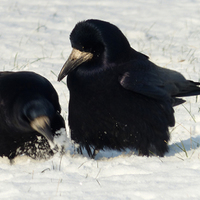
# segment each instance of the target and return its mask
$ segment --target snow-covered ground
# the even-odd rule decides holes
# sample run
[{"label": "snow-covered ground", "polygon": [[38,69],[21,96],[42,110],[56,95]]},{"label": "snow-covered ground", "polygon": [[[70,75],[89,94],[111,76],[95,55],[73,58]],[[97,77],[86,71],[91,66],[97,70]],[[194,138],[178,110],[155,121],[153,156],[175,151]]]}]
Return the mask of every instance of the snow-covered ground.
[{"label": "snow-covered ground", "polygon": [[[62,114],[66,120],[67,126],[68,104],[69,95],[65,84],[57,82],[57,76],[61,68],[71,51],[69,35],[75,24],[79,21],[90,18],[95,18],[105,20],[115,24],[125,33],[133,48],[150,56],[151,60],[161,66],[177,70],[187,78],[196,81],[200,81],[200,0],[153,0],[149,1],[141,0],[106,0],[102,1],[86,0],[36,0],[32,1],[22,0],[0,0],[0,70],[11,70],[15,71],[28,70],[36,72],[48,78],[57,90],[62,108]],[[17,158],[12,166],[6,158],[0,158],[0,199],[26,200],[33,199],[71,199],[75,200],[86,199],[106,200],[129,199],[139,200],[146,199],[174,199],[178,200],[191,199],[200,199],[200,98],[190,97],[185,104],[175,108],[176,126],[171,129],[171,140],[169,145],[170,151],[164,158],[152,157],[138,157],[136,152],[130,152],[120,153],[113,151],[100,152],[95,160],[89,159],[86,154],[82,155],[74,154],[71,147],[62,158],[58,155],[47,161],[35,161],[23,156]]]}]

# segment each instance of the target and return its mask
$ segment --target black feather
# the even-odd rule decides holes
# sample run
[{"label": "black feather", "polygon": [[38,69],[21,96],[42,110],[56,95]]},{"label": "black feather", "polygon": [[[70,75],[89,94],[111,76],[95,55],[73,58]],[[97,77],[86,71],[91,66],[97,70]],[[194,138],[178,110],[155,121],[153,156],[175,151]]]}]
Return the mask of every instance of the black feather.
[{"label": "black feather", "polygon": [[61,110],[58,100],[58,96],[55,90],[49,81],[43,77],[32,72],[1,72],[0,75],[0,156],[5,156],[12,160],[14,158],[18,155],[24,154],[36,159],[43,159],[51,157],[58,149],[56,145],[54,150],[50,146],[49,142],[54,142],[54,137],[56,136],[56,132],[65,127],[64,121],[60,114]]},{"label": "black feather", "polygon": [[59,82],[67,74],[67,84],[70,92],[69,113],[69,124],[71,131],[71,136],[74,141],[80,145],[80,153],[84,147],[90,156],[94,156],[93,150],[113,149],[120,150],[127,148],[139,150],[140,154],[149,156],[151,151],[162,157],[168,150],[169,132],[168,127],[175,125],[174,113],[173,106],[178,105],[186,101],[178,97],[196,95],[200,94],[199,84],[185,79],[181,74],[175,71],[159,67],[149,61],[147,56],[138,52],[131,48],[129,43],[121,31],[115,26],[107,22],[96,20],[87,20],[77,24],[73,30],[70,36],[71,43],[74,50],[64,65],[58,77]]}]

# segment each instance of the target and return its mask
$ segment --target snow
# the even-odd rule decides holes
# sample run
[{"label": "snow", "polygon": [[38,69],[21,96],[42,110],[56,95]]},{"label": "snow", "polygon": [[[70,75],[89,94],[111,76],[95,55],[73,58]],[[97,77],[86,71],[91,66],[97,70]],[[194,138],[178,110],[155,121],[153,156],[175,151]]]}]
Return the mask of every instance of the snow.
[{"label": "snow", "polygon": [[[200,81],[200,0],[153,0],[149,1],[139,0],[130,1],[110,0],[103,1],[81,0],[74,1],[68,0],[58,0],[54,1],[42,0],[27,1],[23,0],[0,0],[0,70],[4,71],[8,70],[17,71],[25,70],[37,72],[49,79],[58,92],[62,109],[62,114],[67,123],[69,93],[65,84],[57,81],[57,76],[62,66],[71,52],[71,48],[69,40],[69,35],[75,24],[79,21],[91,18],[95,18],[105,20],[117,25],[127,37],[133,48],[150,56],[150,59],[158,65],[179,71],[187,78],[196,81]],[[53,200],[62,199],[96,199],[115,200],[122,199],[147,200],[174,199],[178,200],[191,199],[200,199],[200,104],[199,98],[189,97],[184,105],[175,107],[176,125],[171,130],[171,140],[169,146],[170,151],[163,158],[153,157],[139,157],[136,152],[121,152],[110,151],[100,152],[95,160],[88,158],[86,153],[78,155],[71,146],[66,148],[66,153],[61,156],[57,154],[51,159],[46,161],[36,161],[24,156],[17,157],[12,165],[7,158],[0,158],[0,199],[11,199],[15,200],[24,199],[49,199]]]}]

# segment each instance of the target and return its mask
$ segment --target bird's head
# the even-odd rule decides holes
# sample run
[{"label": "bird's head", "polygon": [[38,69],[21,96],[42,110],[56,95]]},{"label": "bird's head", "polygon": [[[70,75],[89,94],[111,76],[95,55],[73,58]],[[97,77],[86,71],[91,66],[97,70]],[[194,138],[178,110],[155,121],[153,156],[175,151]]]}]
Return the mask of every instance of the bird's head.
[{"label": "bird's head", "polygon": [[92,20],[88,20],[80,22],[75,26],[70,35],[70,39],[73,50],[68,59],[61,70],[57,80],[60,81],[67,75],[76,68],[83,64],[87,63],[86,68],[95,67],[102,67],[108,64],[117,62],[119,63],[125,60],[130,50],[130,45],[128,41],[121,31],[114,25],[104,21],[91,19]]},{"label": "bird's head", "polygon": [[14,112],[15,122],[15,126],[20,130],[24,130],[31,131],[29,132],[35,131],[39,133],[45,137],[46,139],[52,143],[54,143],[54,136],[55,134],[51,127],[51,122],[54,117],[56,113],[56,112],[52,104],[46,99],[40,96],[35,98],[31,97],[24,97],[23,95],[23,98],[19,98],[16,102],[14,106],[15,114]]}]

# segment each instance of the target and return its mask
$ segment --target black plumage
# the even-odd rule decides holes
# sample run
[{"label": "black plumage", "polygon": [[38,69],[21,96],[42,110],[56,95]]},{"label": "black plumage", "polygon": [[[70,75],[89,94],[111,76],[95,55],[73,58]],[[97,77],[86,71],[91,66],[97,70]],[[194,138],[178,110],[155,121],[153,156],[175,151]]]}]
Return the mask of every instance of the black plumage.
[{"label": "black plumage", "polygon": [[69,124],[71,131],[71,138],[80,145],[79,150],[85,149],[92,158],[95,154],[95,150],[111,149],[122,150],[126,148],[139,150],[139,154],[149,156],[152,152],[162,157],[168,150],[169,132],[168,127],[175,125],[174,113],[173,106],[186,102],[179,97],[195,95],[200,95],[199,83],[187,80],[178,72],[160,67],[149,61],[147,56],[132,49],[128,41],[121,31],[115,26],[107,22],[98,20],[88,20],[78,23],[72,31],[70,38],[73,51],[64,65],[58,77],[59,81],[67,75],[67,84],[70,92],[69,113]]},{"label": "black plumage", "polygon": [[[58,96],[55,90],[49,81],[45,78],[33,72],[0,72],[0,156],[6,156],[11,160],[17,156],[25,154],[35,159],[43,159],[51,157],[56,152],[63,148],[55,144],[54,139],[65,133],[65,122],[60,114],[61,110],[58,99]],[[64,140],[62,145],[64,144]]]}]

